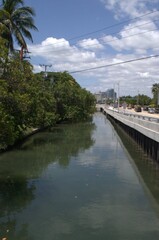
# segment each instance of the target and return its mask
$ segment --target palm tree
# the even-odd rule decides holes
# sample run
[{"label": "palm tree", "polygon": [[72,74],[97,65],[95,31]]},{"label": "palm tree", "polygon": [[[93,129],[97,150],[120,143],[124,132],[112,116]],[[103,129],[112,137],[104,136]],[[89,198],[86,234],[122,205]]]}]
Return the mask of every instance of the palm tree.
[{"label": "palm tree", "polygon": [[36,26],[34,24],[33,16],[35,16],[35,13],[33,9],[27,6],[24,6],[24,0],[1,0],[2,3],[0,7],[0,25],[3,30],[0,34],[1,37],[7,40],[7,48],[11,53],[14,49],[14,40],[16,41],[19,46],[23,49],[27,50],[27,44],[25,38],[29,39],[33,42],[32,36],[29,30],[37,30]]},{"label": "palm tree", "polygon": [[154,83],[156,84],[153,84],[152,89],[153,98],[156,105],[158,105],[158,102],[159,98],[158,100],[159,88],[159,84],[158,83]]}]

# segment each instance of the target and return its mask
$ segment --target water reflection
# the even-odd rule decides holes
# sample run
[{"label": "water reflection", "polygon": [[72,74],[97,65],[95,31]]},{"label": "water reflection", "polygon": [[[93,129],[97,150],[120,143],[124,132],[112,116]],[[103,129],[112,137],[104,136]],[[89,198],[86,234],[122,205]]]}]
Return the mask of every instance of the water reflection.
[{"label": "water reflection", "polygon": [[73,125],[65,125],[54,128],[51,130],[39,133],[33,136],[27,141],[17,149],[16,149],[5,154],[1,154],[0,157],[1,165],[0,174],[2,173],[4,176],[13,175],[17,176],[17,174],[24,177],[31,178],[38,178],[46,167],[51,163],[56,162],[60,165],[65,167],[69,165],[69,162],[72,156],[77,156],[79,152],[83,151],[87,149],[93,145],[94,141],[92,134],[95,129],[95,124],[91,122],[86,123],[81,123]]},{"label": "water reflection", "polygon": [[[17,223],[16,222],[17,214],[26,208],[35,198],[36,182],[48,166],[50,164],[58,162],[59,165],[63,167],[67,167],[72,156],[78,155],[78,152],[83,151],[91,146],[95,142],[92,138],[92,133],[95,129],[95,125],[91,122],[83,124],[83,123],[72,125],[61,125],[47,131],[39,133],[33,136],[16,149],[0,155],[0,209],[0,238],[5,237],[12,239],[33,239],[28,236],[28,223],[21,224],[20,228],[17,233],[16,227]],[[76,130],[80,129],[80,131]]]},{"label": "water reflection", "polygon": [[[29,184],[27,180],[25,178],[17,177],[10,177],[8,174],[7,177],[1,175],[0,182],[0,220],[0,234],[1,240],[3,237],[7,237],[7,239],[11,236],[12,236],[12,240],[14,235],[16,237],[13,239],[24,239],[22,238],[18,238],[18,236],[15,232],[16,226],[16,214],[24,209],[34,198],[34,193],[35,187],[33,184]],[[24,232],[24,227],[23,225],[20,231]],[[25,228],[26,230],[26,225]]]},{"label": "water reflection", "polygon": [[134,170],[125,150],[109,122],[103,114],[95,114],[92,122],[78,124],[59,126],[54,129],[33,136],[18,149],[16,149],[0,156],[0,162],[1,166],[0,173],[0,206],[1,210],[0,221],[0,238],[7,236],[10,239],[51,240],[49,239],[60,240],[93,240],[102,239],[121,240],[125,239],[134,240],[155,240],[159,238],[159,221],[147,194],[144,190],[139,178]]},{"label": "water reflection", "polygon": [[[146,185],[146,186],[151,193],[155,200],[158,205],[159,205],[159,164],[153,160],[146,154],[145,154],[141,148],[133,139],[129,137],[127,133],[125,133],[121,127],[117,125],[112,121],[111,121],[117,134],[118,134],[122,142],[133,160],[135,164],[135,166],[138,170],[140,175],[141,175],[142,179]],[[158,212],[159,214],[159,210],[158,208]]]}]

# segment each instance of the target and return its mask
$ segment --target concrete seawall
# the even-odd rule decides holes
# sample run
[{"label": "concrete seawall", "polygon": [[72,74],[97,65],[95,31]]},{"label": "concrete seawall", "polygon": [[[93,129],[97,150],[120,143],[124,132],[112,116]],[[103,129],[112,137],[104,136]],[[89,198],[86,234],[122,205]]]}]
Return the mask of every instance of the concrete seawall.
[{"label": "concrete seawall", "polygon": [[133,117],[118,113],[108,109],[107,110],[103,109],[104,111],[112,117],[126,125],[136,130],[144,135],[149,138],[157,142],[159,142],[159,124],[157,123],[146,120],[145,120],[138,118]]},{"label": "concrete seawall", "polygon": [[159,126],[158,119],[154,119],[151,122],[152,118],[151,117],[143,116],[138,116],[136,113],[135,115],[129,114],[124,114],[123,112],[119,112],[112,110],[109,109],[101,105],[100,109],[107,117],[112,119],[123,129],[141,146],[148,155],[158,162],[159,162]]}]

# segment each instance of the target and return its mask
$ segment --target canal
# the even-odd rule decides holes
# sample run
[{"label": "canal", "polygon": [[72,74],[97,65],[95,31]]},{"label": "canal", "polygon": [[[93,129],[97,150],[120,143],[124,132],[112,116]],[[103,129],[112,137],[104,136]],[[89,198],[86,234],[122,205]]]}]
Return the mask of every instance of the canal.
[{"label": "canal", "polygon": [[125,133],[108,121],[102,113],[96,113],[90,121],[84,123],[60,125],[52,129],[37,134],[31,137],[20,146],[6,153],[0,154],[0,240],[5,237],[9,240],[118,240],[159,240],[159,170],[157,165],[152,162],[132,140],[127,137]]}]

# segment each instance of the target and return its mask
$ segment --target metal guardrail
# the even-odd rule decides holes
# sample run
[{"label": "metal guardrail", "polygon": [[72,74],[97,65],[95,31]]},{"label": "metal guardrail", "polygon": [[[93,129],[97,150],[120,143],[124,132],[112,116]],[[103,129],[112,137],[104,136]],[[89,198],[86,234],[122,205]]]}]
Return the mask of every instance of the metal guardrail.
[{"label": "metal guardrail", "polygon": [[159,123],[159,117],[150,116],[137,114],[129,112],[128,111],[123,109],[124,110],[119,110],[118,112],[118,109],[114,108],[112,108],[112,109],[103,105],[98,105],[99,108],[101,108],[106,111],[107,109],[113,112],[117,112],[116,113],[132,117],[148,121],[152,122]]},{"label": "metal guardrail", "polygon": [[151,121],[152,122],[159,123],[159,118],[155,117],[151,116],[153,117],[151,117],[144,115],[140,115],[126,112],[122,112],[120,111],[116,113],[118,113],[124,115],[133,117],[138,118],[144,120]]},{"label": "metal guardrail", "polygon": [[116,109],[106,108],[106,106],[98,106],[98,109],[102,110],[104,114],[107,114],[112,117],[118,121],[142,134],[151,139],[159,143],[159,117],[156,117],[138,114],[133,113],[124,111],[124,109],[119,111]]}]

